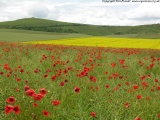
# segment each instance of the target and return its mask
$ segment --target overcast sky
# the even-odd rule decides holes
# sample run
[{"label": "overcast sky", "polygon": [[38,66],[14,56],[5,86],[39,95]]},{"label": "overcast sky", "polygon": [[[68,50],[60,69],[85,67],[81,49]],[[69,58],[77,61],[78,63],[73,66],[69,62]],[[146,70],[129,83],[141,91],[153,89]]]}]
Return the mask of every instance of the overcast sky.
[{"label": "overcast sky", "polygon": [[53,20],[69,22],[78,23],[92,24],[99,25],[138,25],[147,24],[160,23],[160,2],[155,3],[149,2],[151,3],[129,2],[121,2],[107,3],[101,1],[103,0],[0,0],[0,21],[7,21],[19,19],[24,18],[35,17]]}]

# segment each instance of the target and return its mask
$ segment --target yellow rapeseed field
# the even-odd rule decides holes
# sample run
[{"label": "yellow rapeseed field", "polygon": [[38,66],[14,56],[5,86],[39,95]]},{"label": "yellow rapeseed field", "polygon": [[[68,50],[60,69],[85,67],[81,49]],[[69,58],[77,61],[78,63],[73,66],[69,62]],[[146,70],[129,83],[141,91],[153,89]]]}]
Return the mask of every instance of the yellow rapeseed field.
[{"label": "yellow rapeseed field", "polygon": [[144,39],[128,38],[115,38],[99,37],[91,37],[89,38],[73,38],[67,39],[53,40],[37,41],[30,42],[26,42],[24,43],[38,44],[36,43],[41,44],[54,44],[67,45],[84,46],[91,46],[106,47],[123,48],[143,48],[156,49],[160,49],[160,39]]}]

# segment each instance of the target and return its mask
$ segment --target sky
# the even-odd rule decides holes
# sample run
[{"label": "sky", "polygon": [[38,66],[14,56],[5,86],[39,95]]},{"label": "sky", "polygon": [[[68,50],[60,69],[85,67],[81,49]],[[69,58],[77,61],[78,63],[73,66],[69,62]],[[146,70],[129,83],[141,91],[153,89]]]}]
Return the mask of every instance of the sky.
[{"label": "sky", "polygon": [[18,19],[34,17],[39,18],[48,19],[52,20],[68,22],[77,23],[91,24],[98,25],[108,25],[133,26],[138,25],[151,24],[160,23],[160,2],[131,2],[133,1],[127,2],[101,2],[104,0],[0,0],[0,22],[5,21],[9,21]]}]

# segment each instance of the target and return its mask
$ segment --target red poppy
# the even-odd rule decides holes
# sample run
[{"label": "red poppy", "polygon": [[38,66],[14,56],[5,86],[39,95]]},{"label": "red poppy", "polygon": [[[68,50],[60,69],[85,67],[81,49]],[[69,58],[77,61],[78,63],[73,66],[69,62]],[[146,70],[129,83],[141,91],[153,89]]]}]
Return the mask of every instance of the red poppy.
[{"label": "red poppy", "polygon": [[147,82],[142,82],[142,86],[144,87],[148,87],[149,85],[148,86]]},{"label": "red poppy", "polygon": [[67,78],[66,80],[65,78],[64,82],[68,82]]},{"label": "red poppy", "polygon": [[4,64],[4,69],[6,70],[10,70],[9,65],[8,64]]},{"label": "red poppy", "polygon": [[14,106],[13,110],[16,114],[20,114],[20,110],[19,106]]},{"label": "red poppy", "polygon": [[48,76],[48,74],[44,74],[44,78],[47,78]]},{"label": "red poppy", "polygon": [[7,73],[9,74],[6,74],[6,77],[10,77],[11,74]]},{"label": "red poppy", "polygon": [[60,86],[64,86],[64,82],[60,82]]},{"label": "red poppy", "polygon": [[160,112],[158,115],[158,118],[160,118]]},{"label": "red poppy", "polygon": [[134,85],[133,87],[134,89],[138,89],[140,87],[138,85]]},{"label": "red poppy", "polygon": [[53,100],[52,103],[54,106],[58,106],[60,103],[60,101],[58,100]]},{"label": "red poppy", "polygon": [[143,76],[139,79],[143,80],[147,77],[145,76]]},{"label": "red poppy", "polygon": [[90,79],[92,82],[96,82],[96,78],[94,76],[90,76]]},{"label": "red poppy", "polygon": [[129,103],[127,102],[123,105],[127,108],[129,108]]},{"label": "red poppy", "polygon": [[143,97],[141,95],[137,95],[137,99],[141,99]]},{"label": "red poppy", "polygon": [[28,84],[28,80],[26,80],[25,83]]},{"label": "red poppy", "polygon": [[79,93],[80,92],[80,88],[79,87],[75,87],[74,90],[75,92]]},{"label": "red poppy", "polygon": [[50,113],[48,111],[44,110],[42,112],[45,117],[46,115],[46,117],[50,115]]},{"label": "red poppy", "polygon": [[33,94],[33,98],[38,101],[42,100],[43,97],[45,97],[41,94]]},{"label": "red poppy", "polygon": [[0,72],[0,75],[3,75],[4,73],[5,72]]},{"label": "red poppy", "polygon": [[118,87],[114,87],[114,91],[118,90]]},{"label": "red poppy", "polygon": [[106,71],[105,73],[107,76],[108,72],[108,71]]},{"label": "red poppy", "polygon": [[90,116],[96,117],[96,113],[94,112],[89,113],[92,115]]},{"label": "red poppy", "polygon": [[14,107],[10,105],[7,105],[5,108],[6,115],[7,115],[11,112],[12,112]]},{"label": "red poppy", "polygon": [[19,82],[22,80],[19,78],[17,78],[16,81]]},{"label": "red poppy", "polygon": [[34,96],[32,95],[36,92],[32,89],[30,89],[26,91],[26,94],[29,96]]},{"label": "red poppy", "polygon": [[116,63],[111,63],[111,65],[113,68],[116,67]]},{"label": "red poppy", "polygon": [[25,91],[29,90],[31,88],[29,86],[25,86]]},{"label": "red poppy", "polygon": [[51,77],[52,81],[56,80],[57,76],[55,75]]},{"label": "red poppy", "polygon": [[123,60],[119,60],[120,64],[122,64],[122,66],[125,62],[124,58]]},{"label": "red poppy", "polygon": [[40,90],[40,94],[44,95],[47,94],[47,90],[45,88],[41,88]]},{"label": "red poppy", "polygon": [[33,71],[36,73],[38,73],[40,71],[37,69]]},{"label": "red poppy", "polygon": [[23,73],[25,71],[22,69],[21,68],[20,73]]},{"label": "red poppy", "polygon": [[150,63],[150,68],[153,68],[155,64],[153,62],[151,65]]},{"label": "red poppy", "polygon": [[11,96],[12,97],[10,97],[5,101],[8,103],[12,103],[16,102],[16,99],[15,98]]},{"label": "red poppy", "polygon": [[38,107],[38,104],[37,103],[33,103],[34,108],[35,107]]},{"label": "red poppy", "polygon": [[155,79],[155,82],[158,82],[158,79]]},{"label": "red poppy", "polygon": [[143,120],[139,117],[136,117],[135,120]]},{"label": "red poppy", "polygon": [[47,69],[49,70],[46,70],[46,72],[51,72],[51,69]]},{"label": "red poppy", "polygon": [[109,88],[110,87],[109,84],[106,84],[106,88]]}]

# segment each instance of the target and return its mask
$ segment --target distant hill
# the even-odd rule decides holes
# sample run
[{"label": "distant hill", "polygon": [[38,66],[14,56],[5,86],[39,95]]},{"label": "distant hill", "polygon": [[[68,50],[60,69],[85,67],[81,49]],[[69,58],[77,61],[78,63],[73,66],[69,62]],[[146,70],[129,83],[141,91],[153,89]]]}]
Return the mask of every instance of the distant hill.
[{"label": "distant hill", "polygon": [[21,19],[13,21],[1,22],[0,23],[0,28],[3,29],[19,29],[23,30],[42,31],[47,32],[66,33],[77,33],[90,35],[95,36],[101,36],[120,37],[127,37],[146,38],[160,38],[160,24],[145,25],[135,26],[106,26],[82,24],[70,23],[57,21],[51,20],[42,19],[36,18],[24,18],[26,19]]}]

